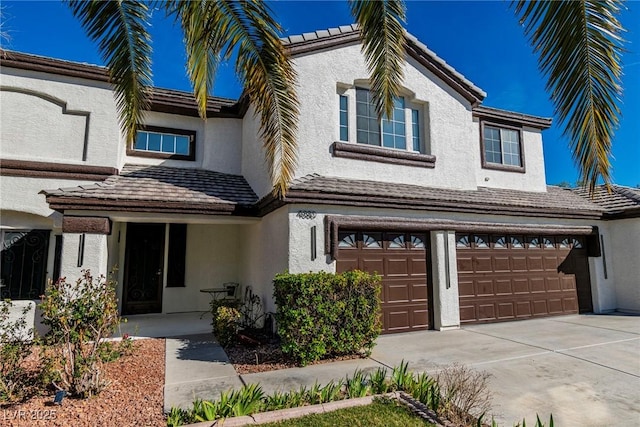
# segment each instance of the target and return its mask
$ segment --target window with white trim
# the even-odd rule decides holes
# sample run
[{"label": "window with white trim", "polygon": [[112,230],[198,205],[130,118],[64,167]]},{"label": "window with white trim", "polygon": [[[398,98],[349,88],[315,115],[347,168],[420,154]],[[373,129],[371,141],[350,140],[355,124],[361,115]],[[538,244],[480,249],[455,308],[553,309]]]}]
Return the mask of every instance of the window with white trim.
[{"label": "window with white trim", "polygon": [[[411,102],[404,97],[399,97],[394,100],[394,108],[390,117],[383,117],[380,121],[373,102],[371,93],[367,88],[355,87],[355,114],[351,113],[353,119],[355,117],[355,132],[351,130],[356,143],[394,149],[421,153],[425,151],[421,135],[421,118],[422,112],[421,107]],[[339,141],[349,141],[349,115],[349,97],[343,93],[339,98]]]}]

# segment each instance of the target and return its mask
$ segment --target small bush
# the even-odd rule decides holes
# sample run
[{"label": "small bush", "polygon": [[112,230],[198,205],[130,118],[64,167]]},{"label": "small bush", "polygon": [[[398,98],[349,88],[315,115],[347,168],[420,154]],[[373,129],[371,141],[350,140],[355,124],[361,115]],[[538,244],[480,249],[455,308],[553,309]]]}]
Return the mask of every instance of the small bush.
[{"label": "small bush", "polygon": [[297,274],[278,274],[274,280],[274,297],[278,310],[276,316],[283,352],[291,355],[304,365],[327,356],[335,355],[354,354],[363,350],[368,356],[381,329],[379,317],[380,305],[380,277],[359,271],[351,271],[340,274],[332,274],[324,272]]},{"label": "small bush", "polygon": [[29,339],[33,330],[27,328],[26,316],[29,310],[28,306],[24,308],[19,316],[14,321],[10,320],[10,310],[13,304],[10,300],[0,301],[0,404],[9,403],[18,401],[27,395],[33,385],[34,378],[24,367],[25,360],[32,353],[33,341]]},{"label": "small bush", "polygon": [[222,346],[227,346],[233,343],[236,339],[238,331],[240,319],[241,319],[242,315],[239,310],[233,307],[223,306],[219,306],[216,310],[213,316],[213,332]]},{"label": "small bush", "polygon": [[491,407],[491,393],[488,387],[489,374],[485,372],[475,371],[463,365],[457,364],[453,364],[446,367],[438,373],[436,380],[440,388],[441,396],[441,411],[438,412],[451,421],[459,423],[463,425],[471,425],[480,417],[484,414],[488,413]]},{"label": "small bush", "polygon": [[120,321],[117,309],[117,301],[115,289],[115,282],[106,280],[105,276],[100,276],[96,281],[87,269],[80,278],[73,284],[66,283],[64,278],[48,286],[41,305],[43,323],[50,326],[51,330],[47,336],[47,340],[54,350],[48,352],[62,387],[74,396],[87,397],[98,393],[108,384],[102,377],[100,351],[104,339],[113,333]]}]

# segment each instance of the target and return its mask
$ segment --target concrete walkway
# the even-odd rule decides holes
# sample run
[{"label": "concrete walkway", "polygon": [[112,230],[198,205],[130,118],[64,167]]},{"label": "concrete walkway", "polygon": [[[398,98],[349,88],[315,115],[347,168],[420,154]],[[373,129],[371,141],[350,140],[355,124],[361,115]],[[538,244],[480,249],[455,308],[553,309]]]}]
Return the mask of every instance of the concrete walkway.
[{"label": "concrete walkway", "polygon": [[429,331],[380,336],[371,358],[330,363],[255,374],[237,375],[211,334],[167,339],[167,369],[165,391],[165,409],[175,406],[188,407],[195,397],[216,398],[222,390],[241,387],[242,383],[260,383],[266,392],[294,389],[301,385],[310,386],[317,381],[322,384],[352,374],[355,369],[372,370],[381,366],[392,367],[405,360],[413,371],[434,374],[444,366],[456,362],[489,372],[496,419],[501,425],[510,426],[526,417],[531,424],[537,412],[545,419],[552,412],[557,426],[577,426],[640,425],[640,317],[620,316],[576,315],[524,321],[471,326],[458,330],[443,332]]}]

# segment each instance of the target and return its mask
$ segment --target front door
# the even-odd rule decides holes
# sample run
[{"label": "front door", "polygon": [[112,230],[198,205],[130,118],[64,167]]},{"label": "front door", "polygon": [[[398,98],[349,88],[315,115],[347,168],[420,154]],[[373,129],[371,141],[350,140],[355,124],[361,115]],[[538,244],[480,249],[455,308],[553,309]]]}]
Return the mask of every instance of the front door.
[{"label": "front door", "polygon": [[162,293],[164,254],[165,224],[148,224],[128,223],[127,228],[125,259],[125,265],[122,313],[128,314],[158,313],[162,311]]}]

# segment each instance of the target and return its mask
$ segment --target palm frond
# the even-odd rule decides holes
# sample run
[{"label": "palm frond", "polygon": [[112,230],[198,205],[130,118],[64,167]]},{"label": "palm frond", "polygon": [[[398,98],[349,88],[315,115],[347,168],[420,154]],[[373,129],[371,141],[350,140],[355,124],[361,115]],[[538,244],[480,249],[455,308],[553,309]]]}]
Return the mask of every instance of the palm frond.
[{"label": "palm frond", "polygon": [[205,91],[210,89],[217,61],[229,58],[233,52],[237,55],[235,66],[246,95],[260,117],[260,131],[275,195],[283,196],[294,174],[297,161],[297,144],[298,102],[295,90],[296,75],[286,51],[278,35],[280,27],[273,19],[267,6],[261,1],[255,0],[239,2],[230,1],[198,2],[194,5],[176,3],[178,12],[185,23],[183,27],[188,48],[187,52],[190,72],[200,107],[206,104]]},{"label": "palm frond", "polygon": [[406,10],[403,0],[350,0],[351,11],[358,23],[363,43],[362,50],[364,54],[371,77],[372,99],[379,116],[391,117],[393,111],[394,99],[398,96],[403,76],[403,66],[405,58],[405,36],[403,26]]},{"label": "palm frond", "polygon": [[570,145],[574,159],[580,168],[580,179],[587,184],[592,194],[600,178],[608,185],[611,181],[611,142],[617,126],[620,112],[618,104],[622,91],[620,82],[621,76],[620,56],[623,42],[621,35],[623,29],[617,17],[623,4],[621,0],[533,1],[520,0],[515,3],[515,12],[524,26],[525,34],[529,36],[535,52],[539,54],[539,67],[548,78],[547,88],[559,119],[564,127],[564,134],[570,138]]},{"label": "palm frond", "polygon": [[71,0],[68,3],[75,17],[79,19],[83,27],[91,39],[98,42],[99,49],[110,72],[111,80],[115,87],[116,101],[120,125],[127,138],[128,143],[134,140],[137,128],[148,105],[147,91],[151,84],[151,52],[150,37],[147,31],[149,16],[147,3],[134,1],[93,1]]}]

